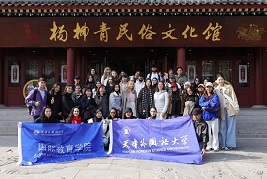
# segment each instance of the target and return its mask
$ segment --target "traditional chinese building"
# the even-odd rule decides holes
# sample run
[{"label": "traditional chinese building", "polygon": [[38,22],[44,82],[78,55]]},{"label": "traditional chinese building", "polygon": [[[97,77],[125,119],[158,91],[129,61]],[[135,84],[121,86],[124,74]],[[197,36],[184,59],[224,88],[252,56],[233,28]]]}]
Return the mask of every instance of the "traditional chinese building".
[{"label": "traditional chinese building", "polygon": [[267,97],[266,93],[267,85],[264,81],[267,77],[265,72],[267,59],[266,55],[267,49],[267,0],[177,0],[159,1],[155,0],[143,1],[120,0],[116,1],[86,0],[42,0],[38,1],[32,0],[0,0],[1,7],[0,14],[0,30],[1,34],[0,47],[1,61],[0,70],[1,76],[0,103],[10,106],[17,106],[25,104],[22,92],[26,90],[23,86],[29,81],[43,76],[48,79],[48,87],[52,86],[56,81],[63,84],[72,83],[74,75],[79,74],[84,82],[89,69],[93,67],[100,74],[105,66],[109,66],[118,70],[124,70],[129,74],[133,74],[136,69],[148,74],[151,64],[156,63],[162,72],[181,65],[192,83],[196,75],[202,79],[209,77],[214,80],[217,73],[222,73],[229,82],[234,86],[241,106],[248,107],[255,105],[267,105]]}]

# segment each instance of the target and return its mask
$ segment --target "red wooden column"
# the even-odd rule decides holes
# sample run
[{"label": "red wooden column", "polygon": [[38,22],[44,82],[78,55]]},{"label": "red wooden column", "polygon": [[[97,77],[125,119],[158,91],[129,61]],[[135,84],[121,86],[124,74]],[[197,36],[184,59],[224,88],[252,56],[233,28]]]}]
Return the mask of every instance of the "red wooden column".
[{"label": "red wooden column", "polygon": [[5,65],[4,50],[2,47],[0,50],[0,76],[1,76],[0,80],[0,84],[3,84],[0,87],[0,104],[3,104],[4,102],[4,96],[7,96],[3,94],[6,94],[7,88],[5,81],[8,78],[5,78],[4,71]]},{"label": "red wooden column", "polygon": [[75,82],[73,82],[74,76],[74,61],[75,57],[74,48],[68,48],[67,51],[67,84],[71,84]]},{"label": "red wooden column", "polygon": [[185,63],[186,57],[186,52],[185,48],[178,48],[177,53],[177,65],[176,65],[177,67],[180,66],[183,68],[183,72],[185,75],[186,69],[185,70],[186,65],[186,61]]},{"label": "red wooden column", "polygon": [[255,88],[254,86],[255,94],[255,100],[254,104],[257,105],[263,105],[264,103],[264,99],[263,94],[266,94],[263,91],[263,72],[263,62],[264,58],[265,48],[259,48],[259,50],[257,50],[257,52],[255,64]]},{"label": "red wooden column", "polygon": [[84,85],[84,82],[86,77],[83,73],[83,68],[85,68],[84,64],[83,66],[82,64],[82,60],[83,58],[81,54],[81,50],[76,48],[75,51],[75,74],[73,75],[77,76],[75,75],[79,75],[81,79],[80,80],[80,84],[83,85]]}]

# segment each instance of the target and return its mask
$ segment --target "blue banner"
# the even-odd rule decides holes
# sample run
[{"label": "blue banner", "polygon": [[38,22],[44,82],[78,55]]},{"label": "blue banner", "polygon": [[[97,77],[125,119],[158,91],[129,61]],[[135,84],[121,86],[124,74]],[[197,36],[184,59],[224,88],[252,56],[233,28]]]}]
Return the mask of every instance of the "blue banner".
[{"label": "blue banner", "polygon": [[84,124],[47,124],[25,123],[18,123],[18,138],[19,160],[19,165],[30,165],[46,163],[50,163],[67,161],[98,157],[107,156],[104,150],[103,144],[102,123]]},{"label": "blue banner", "polygon": [[202,164],[202,158],[201,153],[196,136],[196,133],[194,129],[193,123],[189,116],[179,117],[179,118],[164,120],[165,121],[157,120],[143,120],[137,119],[113,121],[112,124],[113,135],[111,135],[111,139],[112,149],[110,152],[110,156],[116,157],[131,158],[139,159],[156,160],[172,162],[185,163],[189,163]]}]

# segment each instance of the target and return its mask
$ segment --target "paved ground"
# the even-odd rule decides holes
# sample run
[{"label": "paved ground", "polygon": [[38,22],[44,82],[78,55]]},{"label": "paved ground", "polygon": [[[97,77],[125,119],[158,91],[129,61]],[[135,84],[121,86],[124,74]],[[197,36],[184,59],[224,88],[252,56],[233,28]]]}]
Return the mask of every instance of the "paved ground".
[{"label": "paved ground", "polygon": [[17,146],[17,137],[13,136],[0,136],[0,179],[24,179],[29,178],[33,179],[37,178],[40,179],[44,178],[49,179],[85,179],[89,178],[98,179],[158,179],[214,179],[218,178],[223,179],[267,179],[267,139],[238,139],[238,150],[228,151],[210,152],[205,155],[203,165],[184,164],[164,162],[127,159],[123,159],[107,157],[103,158],[82,160],[69,162],[31,166],[19,166],[15,163],[18,161]]},{"label": "paved ground", "polygon": [[[31,121],[32,119],[27,115],[26,108],[8,108],[0,105],[0,179],[33,179],[37,178],[54,179],[104,179],[171,179],[235,179],[267,179],[267,138],[258,138],[267,135],[267,119],[265,114],[267,110],[256,110],[249,111],[241,110],[241,115],[238,120],[238,131],[244,132],[241,134],[238,133],[237,150],[229,151],[210,152],[206,154],[203,160],[203,165],[181,164],[164,162],[113,158],[109,157],[103,158],[82,160],[62,163],[40,165],[34,166],[19,166],[16,164],[18,160],[17,143],[17,136],[15,136],[17,121]],[[250,122],[250,126],[241,124],[247,124]],[[251,136],[255,138],[243,138]]]}]

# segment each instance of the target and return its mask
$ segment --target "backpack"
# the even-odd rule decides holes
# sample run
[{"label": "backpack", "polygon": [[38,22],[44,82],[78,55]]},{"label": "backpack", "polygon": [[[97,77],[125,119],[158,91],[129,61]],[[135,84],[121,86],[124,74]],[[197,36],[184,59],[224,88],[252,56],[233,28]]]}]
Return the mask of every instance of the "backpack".
[{"label": "backpack", "polygon": [[[33,101],[37,100],[36,99],[37,91],[38,93],[37,89],[34,89]],[[28,112],[30,116],[31,114],[31,113],[33,106],[28,106]]]},{"label": "backpack", "polygon": [[[159,73],[157,73],[158,77],[157,78],[159,83],[161,81],[161,77],[160,77]],[[149,72],[149,79],[153,80],[151,78],[152,74],[152,71],[150,74]]]}]

